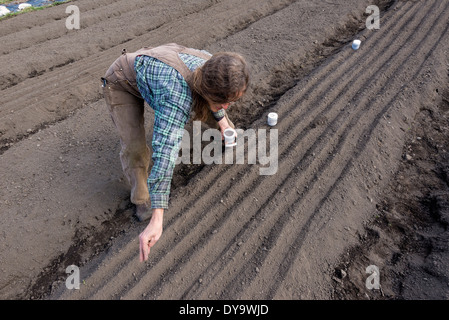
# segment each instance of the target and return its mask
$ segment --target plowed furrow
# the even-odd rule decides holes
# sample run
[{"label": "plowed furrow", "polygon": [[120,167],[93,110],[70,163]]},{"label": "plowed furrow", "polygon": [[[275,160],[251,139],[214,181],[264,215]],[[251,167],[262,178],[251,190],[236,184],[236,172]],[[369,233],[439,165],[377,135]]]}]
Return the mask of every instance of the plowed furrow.
[{"label": "plowed furrow", "polygon": [[35,12],[30,12],[25,14],[21,14],[11,19],[6,19],[2,21],[2,28],[0,28],[0,37],[3,37],[7,35],[25,30],[29,30],[36,27],[40,27],[50,23],[55,20],[60,20],[65,18],[69,15],[65,13],[67,5],[78,5],[82,11],[94,10],[102,7],[104,8],[121,1],[119,0],[99,0],[95,1],[83,0],[79,1],[71,1],[71,3],[67,2],[54,7],[45,9],[45,14],[39,11]]},{"label": "plowed furrow", "polygon": [[[305,196],[294,202],[287,212],[292,214],[284,224],[274,226],[271,232],[267,237],[271,245],[265,256],[272,256],[266,259],[260,258],[265,255],[259,246],[257,255],[240,270],[237,277],[230,281],[231,285],[225,289],[222,298],[231,297],[237,294],[236,290],[232,288],[241,279],[254,279],[257,275],[250,266],[259,266],[263,274],[274,274],[273,278],[263,280],[263,286],[269,288],[268,292],[264,292],[262,296],[266,298],[274,298],[277,290],[298,256],[305,239],[309,234],[318,232],[330,218],[329,216],[319,216],[323,205],[330,196],[337,185],[342,182],[349,169],[363,152],[367,142],[373,131],[382,117],[392,106],[399,93],[392,93],[387,91],[394,81],[398,82],[402,81],[401,73],[410,68],[407,62],[412,56],[419,55],[420,64],[414,64],[414,73],[410,75],[410,79],[414,79],[422,70],[423,65],[446,33],[448,28],[441,30],[442,23],[447,17],[447,8],[442,8],[441,14],[430,28],[423,27],[427,32],[421,35],[418,45],[411,44],[403,48],[397,57],[401,57],[398,68],[389,72],[396,76],[391,76],[379,94],[393,96],[386,101],[386,106],[376,106],[374,102],[369,103],[361,112],[365,118],[372,119],[364,129],[356,142],[349,143],[354,147],[352,152],[342,149],[336,152],[335,162],[346,164],[343,168],[340,166],[327,173],[330,168],[323,168],[323,175],[334,178],[328,180],[324,187],[311,189],[310,185]],[[420,50],[426,42],[433,44],[432,49],[428,52]],[[314,196],[314,202],[309,201],[312,197],[307,197],[307,193],[323,195],[319,197]],[[297,235],[287,240],[278,235]],[[246,293],[254,296],[255,292],[250,286]],[[357,121],[352,120],[348,127],[357,127]],[[258,278],[258,285],[254,284],[253,288],[260,288],[262,279]],[[349,155],[346,159],[340,159],[342,154]],[[319,227],[310,228],[312,222]],[[304,216],[305,212],[311,212],[310,216]],[[436,27],[440,27],[439,32],[435,32]],[[290,248],[285,251],[280,248]],[[390,62],[395,65],[396,60]]]},{"label": "plowed furrow", "polygon": [[[308,155],[302,158],[303,161],[301,161],[299,166],[292,170],[291,176],[293,176],[292,180],[293,179],[298,179],[297,175],[297,171],[304,172],[312,165],[311,161],[316,162],[318,157],[313,158],[309,156],[318,148],[315,144],[312,148],[308,149],[305,154]],[[260,238],[263,233],[260,229],[254,230],[254,225],[260,224],[260,219],[255,219],[253,215],[252,218],[245,226],[241,228],[241,231],[251,230],[246,233],[253,234],[255,238]],[[229,244],[225,251],[221,252],[216,261],[217,264],[221,264],[226,265],[226,262],[221,262],[221,257],[228,256],[228,251],[234,250],[236,243],[233,242]],[[327,132],[327,136],[323,135],[316,139],[316,141],[326,141],[326,139],[330,139],[332,135],[338,135],[337,129],[334,133],[331,129],[331,131]],[[271,207],[264,211],[273,212],[283,212],[289,208],[277,207]],[[383,63],[384,69],[387,67],[385,64],[389,59],[392,55],[391,50],[385,54],[385,59],[377,59]],[[303,140],[303,136],[295,136],[292,140],[296,142],[304,148]],[[272,221],[276,222],[278,217],[274,214],[263,213],[257,212],[258,217],[260,213],[264,217],[270,216],[271,217],[275,216]],[[289,188],[285,181],[282,185],[277,188],[275,194],[284,189],[288,190]],[[321,172],[322,168],[328,166],[333,157],[326,158],[327,164],[318,169],[314,169],[315,172]],[[327,128],[334,128],[343,127],[335,121],[329,124]],[[333,150],[331,151],[322,149],[321,151],[324,151],[324,154],[338,154],[341,152],[338,150]],[[339,114],[339,121],[341,118],[348,117],[348,113],[351,116],[352,110],[347,111],[347,112]],[[312,183],[313,184],[317,181],[317,177],[315,175],[315,180],[310,182],[311,181],[306,181],[302,183],[310,188]],[[239,242],[241,238],[245,238],[245,235],[239,234],[233,238],[237,239],[234,242]],[[300,193],[301,195],[304,191],[299,192],[299,189],[296,193],[296,189],[299,186],[296,186],[289,189],[293,190],[293,194]],[[204,291],[204,285],[200,287],[195,282],[193,286],[197,289],[201,288],[202,292]],[[207,283],[204,279],[208,276],[203,272],[200,277],[203,279],[203,282]],[[289,202],[296,199],[287,199],[287,198],[282,201],[284,203],[291,203]],[[240,255],[239,257],[235,257],[235,261],[244,261]],[[231,264],[228,264],[229,268],[228,269],[234,268],[236,267],[235,263]],[[217,269],[217,265],[208,266],[208,269]],[[309,103],[317,107],[318,102],[312,101]],[[293,158],[297,158],[301,156],[296,154],[294,155],[289,155]],[[422,25],[416,23],[414,27],[415,29],[420,27]],[[374,70],[378,70],[378,65],[372,65]],[[369,79],[373,76],[368,73],[367,78]],[[285,123],[281,123],[280,126],[287,127]],[[352,123],[351,125],[345,128],[351,128],[355,125]],[[217,274],[214,273],[211,278],[217,277]],[[360,118],[362,110],[358,114],[358,118]],[[406,14],[404,17],[405,20],[409,18]],[[366,60],[366,55],[364,58],[363,56],[359,58]],[[363,85],[369,85],[369,81],[368,81]],[[192,296],[187,295],[186,298],[192,298]],[[227,274],[228,270],[226,270],[222,273]],[[233,210],[239,210],[238,206],[237,208],[233,208]],[[355,84],[351,81],[351,87]],[[260,257],[260,251],[256,256]],[[402,44],[401,43],[397,45],[399,48]],[[425,13],[422,13],[421,18],[423,17]],[[369,42],[364,45],[369,46]],[[353,73],[357,75],[357,70]],[[346,137],[349,132],[345,132]],[[342,143],[338,144],[341,148]],[[359,82],[362,79],[357,78]],[[411,29],[410,34],[414,31]],[[202,298],[206,297],[205,293]],[[337,101],[333,100],[336,104],[337,104]],[[371,95],[371,92],[366,93]],[[296,148],[291,148],[290,151]],[[396,51],[394,54],[397,54],[397,49]],[[265,203],[264,206],[269,204]],[[380,42],[379,45],[383,45]],[[369,49],[367,46],[367,52]],[[347,84],[345,88],[347,90]],[[240,283],[238,282],[232,282],[235,283]],[[344,92],[345,90],[340,90]],[[267,227],[271,228],[272,226]],[[257,239],[254,241],[257,242]]]},{"label": "plowed furrow", "polygon": [[[204,47],[208,44],[206,39],[214,39],[214,41],[227,37],[234,32],[238,32],[261,17],[272,14],[288,5],[292,1],[284,1],[266,2],[266,5],[259,7],[261,1],[256,1],[255,9],[248,12],[238,11],[238,1],[227,1],[218,3],[199,12],[181,17],[123,43],[118,47],[113,47],[100,53],[94,51],[84,58],[78,55],[83,54],[81,49],[76,55],[73,50],[69,50],[66,56],[56,58],[58,62],[51,72],[43,72],[39,65],[46,65],[40,62],[34,63],[28,58],[29,63],[24,66],[17,66],[24,72],[15,69],[1,77],[3,81],[12,81],[17,83],[19,79],[28,78],[12,87],[2,91],[3,105],[0,111],[0,138],[4,141],[25,135],[28,128],[33,130],[44,123],[52,123],[65,118],[73,111],[89,102],[96,101],[102,97],[99,79],[107,69],[111,62],[115,60],[124,46],[130,51],[136,50],[144,45],[156,45],[164,43],[168,37],[173,42],[183,43],[188,46]],[[204,27],[199,32],[195,26],[199,18],[204,22]],[[233,19],[222,19],[222,12],[227,12]],[[46,98],[42,100],[41,95],[44,90],[46,94]],[[43,53],[38,56],[47,59],[47,55]]]},{"label": "plowed furrow", "polygon": [[[282,216],[276,216],[269,221],[273,222],[264,228],[255,228],[256,225],[262,224],[261,219],[245,226],[242,230],[247,230],[252,237],[266,239],[256,247],[257,239],[253,239],[252,245],[242,247],[241,251],[250,250],[255,253],[250,260],[246,262],[242,268],[238,269],[235,263],[229,265],[221,273],[227,275],[229,286],[223,289],[223,283],[216,284],[212,279],[220,278],[220,274],[214,273],[210,276],[210,289],[196,286],[195,291],[202,294],[195,296],[187,295],[186,298],[206,298],[207,294],[221,298],[235,298],[238,293],[236,287],[245,287],[249,285],[248,280],[257,277],[257,285],[254,285],[259,291],[248,289],[243,298],[260,294],[259,298],[266,298],[267,292],[260,292],[260,287],[267,287],[268,278],[258,277],[258,271],[262,274],[279,274],[276,283],[282,283],[285,273],[277,269],[276,259],[282,259],[281,255],[297,251],[308,232],[303,231],[293,243],[287,243],[284,234],[296,234],[300,225],[304,231],[308,228],[315,215],[332,192],[335,187],[331,187],[327,193],[323,193],[323,184],[319,182],[320,178],[315,177],[313,181],[306,181],[302,182],[308,187],[304,190],[297,190],[298,194],[305,195],[296,200],[289,195],[283,198],[283,203],[295,203],[295,207],[281,207],[270,204],[263,213],[258,213],[263,219],[264,223],[268,224],[266,217],[270,217],[269,212],[284,212]],[[349,159],[341,159],[341,153],[352,155],[348,150],[344,150],[340,142],[339,149],[334,149],[325,166],[316,171],[321,172],[320,176],[331,177],[338,177],[336,184],[344,179],[345,174],[352,163],[350,160],[341,173],[328,170],[329,162],[334,161],[338,163]],[[313,201],[317,201],[321,199],[314,212],[305,222],[300,213],[312,211],[305,203],[310,206]],[[270,261],[265,261],[265,257],[271,252],[279,253]],[[235,261],[246,261],[244,255],[237,253],[235,257]],[[389,109],[387,108],[375,117],[375,123]],[[299,185],[292,185],[291,189],[299,188]],[[232,269],[235,278],[229,277]],[[354,142],[350,141],[345,143],[354,146]],[[353,154],[356,158],[361,152],[357,152]],[[219,290],[223,290],[222,295],[218,296]],[[357,123],[351,120],[351,126]],[[277,242],[278,249],[272,242]],[[366,130],[362,136],[367,137]],[[238,239],[245,238],[240,234]],[[323,195],[317,198],[316,194]],[[356,150],[360,147],[358,142]],[[296,176],[296,171],[291,174]],[[298,218],[299,222],[293,223]],[[217,291],[217,295],[211,293]],[[345,132],[346,137],[349,132]]]},{"label": "plowed furrow", "polygon": [[[216,224],[211,227],[213,228],[206,228],[207,231],[206,231],[204,235],[207,239],[207,235],[206,233],[209,232],[215,228],[221,228],[222,225]],[[137,292],[138,293],[132,293],[130,296],[131,297],[136,297],[136,294],[137,294],[137,297],[140,293],[139,290],[133,290]],[[279,191],[280,187],[278,186],[274,191],[272,194],[278,193],[276,192]],[[200,245],[206,241],[207,240],[200,240],[202,241],[196,243],[200,246],[202,246]],[[190,257],[191,254],[188,251],[188,253],[183,256],[185,257]],[[329,150],[325,150],[322,146],[321,153],[327,153],[322,151],[327,151]],[[163,274],[162,273],[162,277],[167,276],[170,272]],[[320,140],[327,140],[322,138],[324,137],[323,136],[322,134],[320,137]],[[305,154],[307,154],[310,156],[311,153],[310,148],[309,151]],[[204,251],[203,255],[204,253],[203,257],[206,258],[206,254],[207,255]],[[148,282],[146,281],[142,281],[142,283],[148,284]],[[176,267],[180,267],[179,266],[179,265],[174,265],[177,266],[172,269],[178,269]],[[284,123],[281,123],[280,126],[283,127],[284,127]],[[244,228],[242,229],[238,229],[237,227],[237,230],[248,230]],[[242,206],[242,205],[238,200],[237,202],[238,204]],[[132,266],[128,269],[132,269],[136,266]],[[116,285],[121,288],[122,284],[121,284]],[[327,130],[328,138],[329,136],[329,130]],[[160,284],[159,282],[159,286],[161,286],[161,283],[165,282],[163,280]],[[252,175],[254,176],[254,171],[256,170],[251,170],[253,171]],[[198,259],[194,259],[195,261],[199,261]],[[229,244],[227,248],[229,249],[230,245]],[[346,130],[346,132],[346,137],[348,134]],[[340,119],[342,116],[343,115],[340,115]],[[325,139],[327,137],[325,136],[324,136]],[[254,219],[250,220],[253,221],[254,221]],[[238,235],[237,238],[240,238]],[[176,253],[176,250],[173,251]],[[340,146],[342,145],[340,142]],[[317,148],[316,144],[315,147],[316,148]],[[189,239],[185,239],[183,240],[187,240]],[[174,249],[170,248],[168,249],[172,249],[172,250]],[[221,232],[221,229],[220,230],[219,232]],[[360,111],[359,114],[360,116]],[[328,126],[331,127],[333,126]],[[291,145],[286,145],[289,146]],[[260,182],[259,185],[260,187]],[[225,230],[228,231],[230,230]],[[191,241],[193,242],[192,239]],[[191,251],[193,250],[188,250]],[[152,270],[153,272],[153,267]],[[158,287],[157,285],[156,288]],[[346,128],[348,128],[347,126]],[[258,180],[260,180],[259,178]],[[238,209],[237,207],[236,209]],[[258,212],[257,210],[256,212]],[[189,225],[188,223],[187,225]],[[186,269],[188,269],[187,267]],[[126,271],[128,270],[124,270]],[[126,273],[128,272],[124,272]],[[367,44],[368,46],[368,43]],[[319,151],[319,148],[318,149]],[[310,161],[310,158],[309,159]],[[306,166],[307,168],[307,165]],[[227,235],[227,232],[226,233]],[[218,238],[218,235],[217,236]],[[182,261],[182,258],[181,259]],[[200,260],[201,262],[201,259]]]},{"label": "plowed furrow", "polygon": [[[123,7],[117,0],[111,3],[104,3],[104,1],[102,6],[98,1],[88,3],[80,1],[73,3],[62,4],[60,8],[46,9],[46,17],[42,19],[43,24],[35,23],[24,29],[23,23],[16,21],[17,18],[6,21],[10,24],[1,29],[0,41],[4,43],[8,43],[8,46],[2,46],[0,53],[4,55],[12,52],[29,48],[38,44],[63,37],[67,34],[68,30],[65,26],[65,21],[70,15],[64,11],[70,5],[78,5],[82,17],[83,27],[83,32],[88,33],[87,29],[106,20],[110,23],[113,22],[117,25],[119,21],[116,17],[122,17],[128,19],[127,14],[138,15],[142,8],[148,5],[143,1],[134,1],[133,6]],[[27,21],[34,21],[32,18],[28,17]],[[58,15],[55,17],[56,11]]]},{"label": "plowed furrow", "polygon": [[[174,20],[205,10],[211,5],[210,1],[204,0],[199,3],[184,2],[180,7],[177,1],[156,3],[149,6],[148,2],[142,1],[129,6],[125,12],[113,8],[98,8],[98,13],[94,11],[83,12],[80,6],[80,21],[83,27],[78,30],[67,30],[65,26],[65,19],[57,21],[40,32],[41,36],[37,38],[35,37],[26,42],[22,35],[13,33],[3,39],[7,44],[0,59],[0,64],[5,66],[0,72],[1,77],[0,88],[5,89],[35,75],[42,75],[53,70],[67,65],[67,61],[75,62],[106,50],[157,29]],[[7,62],[16,59],[29,62],[18,66],[10,66]],[[104,28],[116,30],[113,38],[104,37]],[[169,11],[165,14],[160,14],[161,6],[168,6],[175,9]],[[74,44],[76,44],[77,54],[73,53]],[[115,17],[107,18],[113,11]],[[117,3],[118,8],[123,8],[121,3]],[[15,39],[20,42],[17,46]],[[10,74],[14,74],[14,78],[11,78]],[[101,23],[104,18],[107,22]],[[27,31],[30,35],[35,33]]]}]

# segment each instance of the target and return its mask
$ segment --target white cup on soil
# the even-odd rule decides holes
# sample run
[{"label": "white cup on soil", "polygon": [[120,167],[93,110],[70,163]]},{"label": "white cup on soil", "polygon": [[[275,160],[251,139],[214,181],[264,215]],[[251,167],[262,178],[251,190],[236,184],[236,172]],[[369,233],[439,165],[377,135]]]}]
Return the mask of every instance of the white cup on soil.
[{"label": "white cup on soil", "polygon": [[268,125],[273,126],[275,126],[277,123],[278,118],[278,114],[273,112],[272,112],[268,114]]},{"label": "white cup on soil", "polygon": [[225,146],[228,147],[232,147],[236,145],[236,135],[237,135],[235,130],[231,128],[226,128],[223,133],[225,141]]},{"label": "white cup on soil", "polygon": [[360,40],[354,40],[352,44],[352,48],[355,50],[359,49],[361,42]]}]

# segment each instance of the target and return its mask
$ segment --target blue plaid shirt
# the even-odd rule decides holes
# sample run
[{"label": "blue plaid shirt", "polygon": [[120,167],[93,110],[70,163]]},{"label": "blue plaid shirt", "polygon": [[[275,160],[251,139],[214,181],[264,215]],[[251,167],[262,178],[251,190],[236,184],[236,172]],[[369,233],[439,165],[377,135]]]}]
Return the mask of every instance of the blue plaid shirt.
[{"label": "blue plaid shirt", "polygon": [[[138,56],[135,61],[135,68],[137,76],[137,85],[142,96],[149,105],[154,109],[155,116],[152,143],[153,155],[152,153],[153,165],[147,181],[149,190],[152,208],[168,208],[169,197],[172,177],[182,138],[184,126],[189,121],[192,102],[191,91],[186,81],[178,71],[157,59],[147,56]],[[186,54],[179,54],[181,59],[192,72],[206,61],[196,56]],[[219,118],[224,116],[224,109],[218,113],[214,113],[214,117]]]}]

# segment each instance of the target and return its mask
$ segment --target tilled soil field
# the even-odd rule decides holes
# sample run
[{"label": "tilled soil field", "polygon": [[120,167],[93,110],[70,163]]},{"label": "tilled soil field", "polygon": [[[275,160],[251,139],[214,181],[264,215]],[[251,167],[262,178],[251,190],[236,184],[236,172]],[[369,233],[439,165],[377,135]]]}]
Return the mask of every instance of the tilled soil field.
[{"label": "tilled soil field", "polygon": [[[1,65],[0,152],[2,175],[0,193],[0,299],[419,299],[449,299],[448,249],[449,196],[449,82],[449,1],[287,0],[159,1],[81,0],[0,20]],[[234,51],[243,54],[252,67],[251,87],[245,97],[228,111],[237,128],[278,130],[277,171],[271,175],[259,174],[266,164],[179,164],[175,169],[169,210],[164,213],[164,232],[145,263],[139,262],[138,236],[147,224],[137,222],[119,161],[119,141],[101,94],[100,78],[125,47],[130,52],[145,46],[154,46],[171,42],[215,52]],[[79,265],[82,282],[79,290],[66,289],[67,266]],[[79,6],[81,27],[72,31],[65,28],[68,4]],[[367,7],[374,4],[381,8],[380,29],[366,29]],[[368,289],[366,267],[374,265],[380,269],[380,288]],[[267,113],[273,111],[280,115],[276,127],[266,126]],[[147,105],[146,122],[150,144],[152,129],[152,109]],[[350,45],[355,38],[363,40],[360,49],[354,51]],[[245,151],[255,147],[245,142]]]}]

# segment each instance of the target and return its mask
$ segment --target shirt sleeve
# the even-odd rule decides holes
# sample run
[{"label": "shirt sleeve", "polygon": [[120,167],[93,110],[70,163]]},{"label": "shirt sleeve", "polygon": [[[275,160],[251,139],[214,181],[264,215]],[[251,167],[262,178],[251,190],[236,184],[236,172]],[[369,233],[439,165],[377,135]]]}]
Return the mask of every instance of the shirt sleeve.
[{"label": "shirt sleeve", "polygon": [[178,155],[179,147],[182,136],[182,127],[177,128],[173,124],[172,126],[174,134],[169,135],[154,133],[153,136],[152,146],[153,150],[153,166],[147,182],[149,190],[152,208],[168,208],[169,198],[173,173],[176,159]]},{"label": "shirt sleeve", "polygon": [[217,122],[219,121],[225,117],[225,110],[223,109],[221,109],[217,112],[213,112],[211,111],[213,116]]},{"label": "shirt sleeve", "polygon": [[158,97],[158,106],[155,110],[155,116],[152,143],[153,155],[152,153],[153,165],[147,181],[149,190],[152,208],[168,208],[169,198],[172,178],[175,165],[183,135],[184,127],[188,120],[188,111],[190,107],[191,99],[191,93],[178,75],[176,71],[172,69],[173,73],[171,79],[164,84],[164,93]]}]

